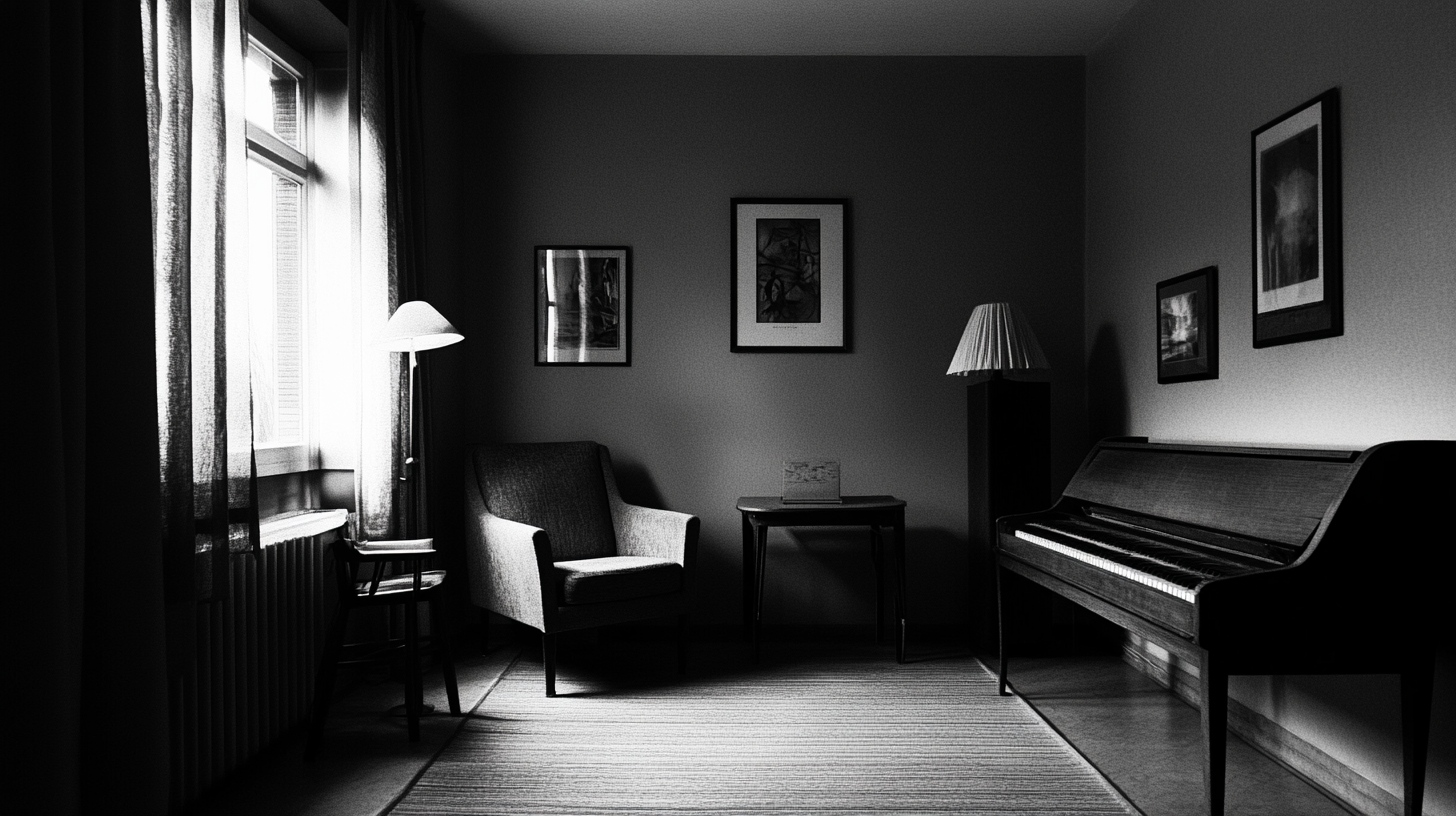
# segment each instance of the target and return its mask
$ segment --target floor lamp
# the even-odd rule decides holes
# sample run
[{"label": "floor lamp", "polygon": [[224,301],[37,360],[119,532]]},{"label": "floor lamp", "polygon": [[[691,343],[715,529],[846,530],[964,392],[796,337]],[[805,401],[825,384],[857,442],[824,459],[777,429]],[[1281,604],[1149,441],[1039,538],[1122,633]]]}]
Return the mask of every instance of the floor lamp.
[{"label": "floor lamp", "polygon": [[[424,301],[408,301],[399,306],[374,341],[373,346],[386,351],[409,352],[409,404],[404,466],[399,478],[405,485],[405,528],[401,537],[406,540],[420,538],[422,508],[417,506],[420,477],[420,456],[416,431],[416,406],[417,390],[421,409],[418,413],[423,414],[424,394],[418,387],[417,353],[457,343],[465,338],[438,311]],[[398,705],[389,710],[394,717],[408,714],[408,705]],[[432,713],[433,706],[423,703],[418,713]],[[414,627],[414,622],[406,622],[406,627]]]},{"label": "floor lamp", "polygon": [[[435,308],[423,301],[416,300],[400,304],[376,340],[375,346],[388,351],[409,352],[409,399],[408,432],[405,448],[404,470],[399,478],[406,486],[407,529],[402,531],[405,538],[418,538],[420,520],[416,511],[416,490],[419,479],[420,453],[417,448],[416,428],[417,352],[438,348],[460,342],[464,338]],[[418,395],[423,413],[424,393]]]},{"label": "floor lamp", "polygon": [[1024,314],[1012,303],[987,303],[974,308],[947,374],[978,377],[967,386],[969,539],[971,549],[969,582],[973,640],[984,647],[994,646],[999,627],[996,612],[997,577],[994,558],[995,520],[1002,515],[1046,509],[1050,490],[1050,383],[1013,380],[1003,375],[1011,371],[1048,371],[1049,365]]}]

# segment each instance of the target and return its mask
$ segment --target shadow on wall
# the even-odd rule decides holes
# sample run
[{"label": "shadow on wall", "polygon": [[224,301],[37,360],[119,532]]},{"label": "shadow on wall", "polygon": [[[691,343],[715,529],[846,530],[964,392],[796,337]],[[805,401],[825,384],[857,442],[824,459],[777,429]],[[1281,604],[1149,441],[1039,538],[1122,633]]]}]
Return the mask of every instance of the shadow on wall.
[{"label": "shadow on wall", "polygon": [[1103,324],[1098,330],[1088,356],[1088,428],[1091,440],[1098,440],[1111,436],[1128,435],[1128,391],[1125,374],[1126,368],[1116,331],[1112,324]]},{"label": "shadow on wall", "polygon": [[660,491],[644,466],[636,461],[625,461],[614,454],[612,461],[613,469],[617,482],[619,492],[625,502],[634,505],[685,512],[692,512],[677,508],[664,506]]}]

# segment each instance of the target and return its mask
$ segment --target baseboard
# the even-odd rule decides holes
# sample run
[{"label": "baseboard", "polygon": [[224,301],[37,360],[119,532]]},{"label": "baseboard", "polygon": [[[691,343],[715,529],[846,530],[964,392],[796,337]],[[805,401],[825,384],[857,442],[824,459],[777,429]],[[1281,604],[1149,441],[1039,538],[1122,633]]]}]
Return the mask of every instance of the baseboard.
[{"label": "baseboard", "polygon": [[[1228,702],[1228,730],[1324,792],[1347,808],[1364,816],[1401,816],[1404,808],[1400,799],[1334,758],[1324,751],[1231,697]],[[1199,706],[1199,683],[1198,668],[1178,659],[1153,642],[1129,633],[1123,643],[1123,660],[1195,707]]]}]

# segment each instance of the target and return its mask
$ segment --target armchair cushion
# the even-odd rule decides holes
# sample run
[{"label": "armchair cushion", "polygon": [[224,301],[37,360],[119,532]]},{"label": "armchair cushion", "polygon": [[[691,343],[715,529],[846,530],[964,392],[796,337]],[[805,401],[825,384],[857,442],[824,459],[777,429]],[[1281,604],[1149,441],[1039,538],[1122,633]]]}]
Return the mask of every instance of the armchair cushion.
[{"label": "armchair cushion", "polygon": [[553,564],[557,587],[558,602],[565,605],[577,605],[624,600],[678,592],[682,587],[683,569],[678,563],[664,559],[638,556],[614,556],[610,557],[558,561]]}]

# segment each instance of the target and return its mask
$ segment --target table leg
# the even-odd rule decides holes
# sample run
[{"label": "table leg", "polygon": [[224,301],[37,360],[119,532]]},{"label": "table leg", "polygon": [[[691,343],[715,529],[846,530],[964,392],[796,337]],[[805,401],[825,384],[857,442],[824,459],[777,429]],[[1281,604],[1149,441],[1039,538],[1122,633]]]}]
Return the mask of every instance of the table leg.
[{"label": "table leg", "polygon": [[756,606],[756,567],[755,534],[748,513],[742,513],[742,598],[743,634],[745,640],[752,640]]},{"label": "table leg", "polygon": [[1007,696],[1008,659],[1008,626],[1006,618],[1006,605],[1002,577],[1002,571],[998,560],[993,567],[995,574],[997,604],[996,609],[999,658],[998,677],[998,693],[1002,696]]},{"label": "table leg", "polygon": [[876,607],[875,628],[877,645],[883,642],[884,598],[883,563],[883,543],[880,525],[874,523],[871,527],[871,553],[875,571]]},{"label": "table leg", "polygon": [[756,606],[753,624],[753,649],[755,663],[759,657],[761,618],[763,599],[763,591],[766,561],[768,524],[756,525],[757,571]]},{"label": "table leg", "polygon": [[904,519],[902,510],[898,513],[893,527],[897,582],[896,593],[896,639],[896,650],[897,662],[904,663],[906,655],[906,630],[907,608],[905,547]]}]

